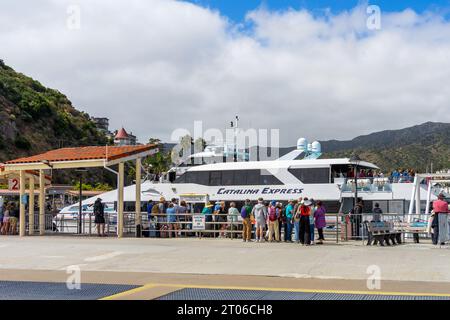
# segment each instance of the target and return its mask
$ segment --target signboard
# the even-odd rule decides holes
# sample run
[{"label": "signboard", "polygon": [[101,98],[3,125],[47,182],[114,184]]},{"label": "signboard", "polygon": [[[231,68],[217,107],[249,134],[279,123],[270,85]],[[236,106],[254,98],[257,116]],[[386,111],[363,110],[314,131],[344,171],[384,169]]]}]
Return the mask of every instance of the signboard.
[{"label": "signboard", "polygon": [[206,226],[205,220],[205,216],[203,215],[193,215],[192,220],[192,230],[205,230]]},{"label": "signboard", "polygon": [[20,188],[20,182],[19,178],[13,178],[8,180],[8,189],[11,191],[18,191]]},{"label": "signboard", "polygon": [[206,203],[208,200],[208,195],[202,194],[182,194],[184,195],[180,195],[180,201],[185,201],[188,203]]}]

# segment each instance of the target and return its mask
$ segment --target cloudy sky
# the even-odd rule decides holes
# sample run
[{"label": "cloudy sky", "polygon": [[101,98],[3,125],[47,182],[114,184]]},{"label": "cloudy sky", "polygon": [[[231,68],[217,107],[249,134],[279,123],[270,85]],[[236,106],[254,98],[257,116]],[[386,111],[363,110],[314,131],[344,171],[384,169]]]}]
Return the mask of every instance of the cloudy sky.
[{"label": "cloudy sky", "polygon": [[111,130],[123,126],[139,136],[141,142],[156,136],[168,142],[173,130],[179,128],[192,129],[194,120],[202,120],[205,128],[225,128],[237,113],[241,119],[241,126],[248,128],[279,128],[282,145],[294,145],[298,137],[304,136],[310,139],[345,139],[383,129],[395,129],[430,121],[450,122],[450,1],[394,1],[378,1],[381,12],[380,29],[368,28],[367,23],[373,16],[367,13],[368,3],[352,1],[321,1],[268,0],[264,1],[194,0],[189,2],[166,0],[40,0],[0,0],[0,58],[14,68],[67,95],[77,108],[95,116],[110,117]]}]

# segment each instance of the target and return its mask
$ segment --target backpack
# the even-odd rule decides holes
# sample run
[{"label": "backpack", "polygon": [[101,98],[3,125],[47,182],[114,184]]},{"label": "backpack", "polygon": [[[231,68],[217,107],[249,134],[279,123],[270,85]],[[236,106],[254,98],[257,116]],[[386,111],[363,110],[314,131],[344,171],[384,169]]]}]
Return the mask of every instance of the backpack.
[{"label": "backpack", "polygon": [[94,215],[97,216],[103,216],[104,214],[104,208],[102,203],[97,203],[97,201],[94,205]]},{"label": "backpack", "polygon": [[241,217],[244,219],[248,218],[250,216],[252,209],[249,205],[247,205],[243,207],[241,211]]},{"label": "backpack", "polygon": [[269,209],[269,213],[268,215],[269,221],[273,222],[277,220],[277,215],[276,208],[274,207],[270,207]]}]

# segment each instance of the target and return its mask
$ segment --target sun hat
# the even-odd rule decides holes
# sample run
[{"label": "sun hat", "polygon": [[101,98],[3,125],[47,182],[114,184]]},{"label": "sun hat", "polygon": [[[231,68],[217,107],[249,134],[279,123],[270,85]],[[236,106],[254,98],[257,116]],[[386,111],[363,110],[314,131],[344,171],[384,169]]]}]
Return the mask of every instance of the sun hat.
[{"label": "sun hat", "polygon": [[307,200],[302,203],[306,206],[311,206],[312,204],[313,203],[309,200]]}]

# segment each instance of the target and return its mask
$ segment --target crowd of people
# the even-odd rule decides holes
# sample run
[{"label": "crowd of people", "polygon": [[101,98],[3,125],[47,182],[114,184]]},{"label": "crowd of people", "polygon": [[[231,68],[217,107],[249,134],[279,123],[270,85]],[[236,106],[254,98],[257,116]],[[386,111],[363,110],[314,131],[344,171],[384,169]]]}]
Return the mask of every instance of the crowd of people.
[{"label": "crowd of people", "polygon": [[394,183],[412,183],[414,179],[415,175],[415,170],[411,169],[397,169],[393,171],[392,171],[390,175],[391,181]]},{"label": "crowd of people", "polygon": [[[206,225],[222,239],[235,233],[240,233],[243,241],[248,242],[252,241],[259,242],[296,242],[304,245],[323,244],[324,238],[323,230],[326,226],[326,208],[322,202],[305,197],[297,200],[291,200],[287,205],[274,201],[265,202],[261,197],[255,204],[247,199],[240,209],[235,202],[230,202],[228,206],[225,201],[219,201],[214,204],[210,202],[202,207],[191,207],[182,200],[179,204],[176,198],[168,202],[162,197],[159,202],[148,201],[147,212],[149,221],[153,221],[156,226],[155,231],[157,237],[177,237],[190,228],[192,216],[186,213],[194,211],[205,216]],[[317,242],[315,235],[317,229]]]},{"label": "crowd of people", "polygon": [[4,204],[0,206],[0,233],[3,235],[16,235],[18,231],[18,224],[20,215],[19,212],[19,205],[14,202],[10,202]]},{"label": "crowd of people", "polygon": [[[387,178],[389,178],[390,182],[395,183],[406,183],[413,182],[414,178],[416,174],[416,171],[412,169],[403,169],[399,168],[394,170],[387,175],[382,172],[383,171],[368,169],[361,169],[356,173],[356,177],[359,179]],[[347,178],[351,179],[355,178],[355,174],[355,170],[349,170],[345,172],[339,171],[340,172],[334,171],[333,174],[333,178]]]}]

